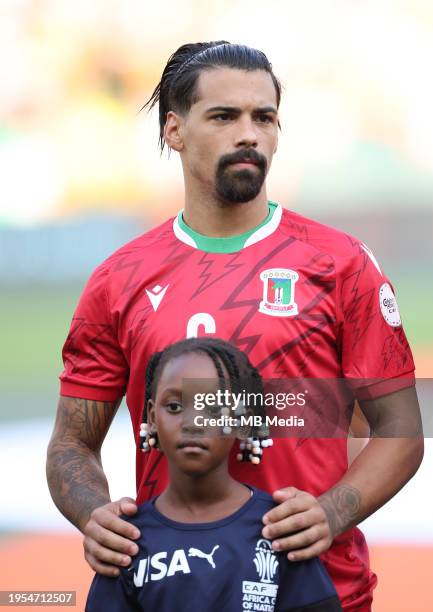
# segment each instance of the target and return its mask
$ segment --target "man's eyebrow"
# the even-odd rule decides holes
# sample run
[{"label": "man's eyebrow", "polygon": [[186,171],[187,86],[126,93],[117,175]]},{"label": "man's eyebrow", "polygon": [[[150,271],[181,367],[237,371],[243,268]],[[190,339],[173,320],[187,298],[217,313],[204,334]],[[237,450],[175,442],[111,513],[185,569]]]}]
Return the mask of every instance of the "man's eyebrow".
[{"label": "man's eyebrow", "polygon": [[210,108],[206,110],[206,113],[219,112],[237,113],[241,113],[242,112],[240,108],[239,107],[223,106],[216,106]]},{"label": "man's eyebrow", "polygon": [[254,109],[254,112],[259,113],[267,113],[278,114],[278,110],[274,107],[270,106],[266,107],[261,107]]},{"label": "man's eyebrow", "polygon": [[[240,114],[242,111],[242,109],[238,107],[224,106],[217,106],[206,109],[206,113],[219,112],[235,113]],[[270,113],[277,114],[278,112],[276,108],[271,106],[261,107],[253,109],[253,113]]]}]

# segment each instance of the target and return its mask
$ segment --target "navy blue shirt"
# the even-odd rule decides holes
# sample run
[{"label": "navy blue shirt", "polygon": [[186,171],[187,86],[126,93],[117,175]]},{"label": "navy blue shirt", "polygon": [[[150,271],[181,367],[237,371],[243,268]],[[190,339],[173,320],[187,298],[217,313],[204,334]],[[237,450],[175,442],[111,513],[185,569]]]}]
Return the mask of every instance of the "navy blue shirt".
[{"label": "navy blue shirt", "polygon": [[174,522],[155,509],[154,498],[140,506],[137,514],[127,519],[140,530],[139,551],[129,568],[122,568],[119,578],[111,578],[96,574],[91,585],[86,606],[86,612],[123,612],[127,611],[166,612],[242,612],[246,610],[253,612],[302,612],[333,612],[341,609],[335,589],[324,567],[318,558],[303,562],[289,562],[284,553],[274,553],[270,541],[262,537],[262,515],[276,505],[268,494],[253,488],[251,497],[238,511],[223,519],[209,523],[194,524]]}]

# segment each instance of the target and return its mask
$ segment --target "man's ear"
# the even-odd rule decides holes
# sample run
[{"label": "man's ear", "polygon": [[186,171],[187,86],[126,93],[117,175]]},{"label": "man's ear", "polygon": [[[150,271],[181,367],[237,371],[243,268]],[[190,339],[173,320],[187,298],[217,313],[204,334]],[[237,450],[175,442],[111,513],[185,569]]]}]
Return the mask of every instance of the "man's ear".
[{"label": "man's ear", "polygon": [[278,118],[277,126],[278,126],[276,137],[276,141],[274,149],[274,154],[276,153],[278,149],[279,139],[279,134],[282,130],[282,129],[279,117]]},{"label": "man's ear", "polygon": [[155,413],[156,409],[155,405],[152,399],[149,399],[147,405],[147,420],[149,427],[150,428],[155,431],[156,429],[156,418],[155,420],[156,415]]},{"label": "man's ear", "polygon": [[173,111],[168,111],[167,116],[164,128],[164,139],[167,145],[172,149],[179,152],[183,149],[182,130],[182,118]]}]

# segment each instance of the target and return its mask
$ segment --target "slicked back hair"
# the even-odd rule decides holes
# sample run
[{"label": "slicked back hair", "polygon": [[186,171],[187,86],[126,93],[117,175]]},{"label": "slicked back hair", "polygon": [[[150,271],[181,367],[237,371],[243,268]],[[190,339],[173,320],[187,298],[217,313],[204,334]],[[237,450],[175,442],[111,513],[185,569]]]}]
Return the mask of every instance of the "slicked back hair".
[{"label": "slicked back hair", "polygon": [[[163,351],[154,353],[149,360],[146,372],[146,391],[142,422],[147,422],[147,406],[149,399],[155,400],[157,386],[163,370],[169,361],[186,354],[206,354],[214,364],[220,388],[227,388],[234,393],[240,393],[244,392],[264,395],[263,381],[258,371],[250,362],[246,354],[230,343],[218,338],[203,337],[201,338],[192,338],[180,341],[167,347]],[[254,407],[254,415],[266,416],[263,403],[258,402]],[[252,428],[251,435],[255,436],[261,434],[261,428]],[[194,378],[193,373],[190,378]]]},{"label": "slicked back hair", "polygon": [[197,84],[198,77],[202,71],[220,67],[234,68],[247,71],[264,70],[270,74],[276,90],[277,107],[279,106],[281,97],[281,84],[273,72],[271,64],[263,52],[254,48],[238,44],[232,44],[226,41],[190,43],[183,45],[171,55],[165,67],[160,81],[153,92],[150,98],[143,107],[150,110],[158,104],[159,110],[159,144],[162,152],[165,144],[164,137],[164,129],[168,112],[173,111],[181,115],[185,115],[194,103],[198,101]]}]

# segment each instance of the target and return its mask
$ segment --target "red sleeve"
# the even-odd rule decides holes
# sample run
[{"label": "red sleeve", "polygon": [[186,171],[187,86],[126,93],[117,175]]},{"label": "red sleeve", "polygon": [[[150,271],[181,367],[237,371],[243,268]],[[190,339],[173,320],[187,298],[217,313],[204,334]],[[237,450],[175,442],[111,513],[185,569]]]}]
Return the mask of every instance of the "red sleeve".
[{"label": "red sleeve", "polygon": [[372,399],[415,385],[413,357],[401,323],[398,307],[391,284],[381,270],[373,255],[365,245],[358,244],[353,247],[356,254],[347,262],[339,278],[337,314],[340,328],[340,346],[343,374],[345,378],[349,379],[358,399]]},{"label": "red sleeve", "polygon": [[124,395],[129,371],[127,363],[123,354],[112,325],[110,314],[110,308],[106,286],[108,274],[107,266],[102,265],[93,273],[84,290],[73,318],[68,336],[63,348],[63,356],[64,370],[60,376],[60,391],[62,395],[102,401],[115,401]]}]

